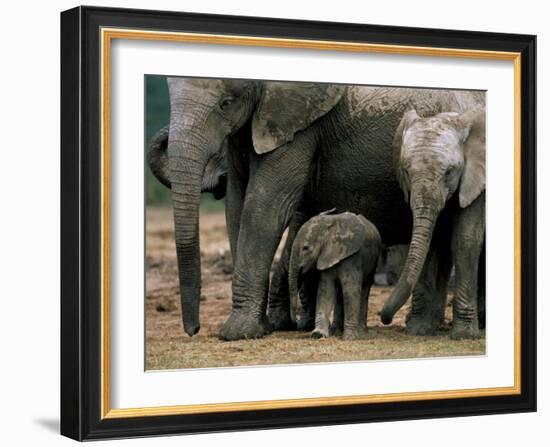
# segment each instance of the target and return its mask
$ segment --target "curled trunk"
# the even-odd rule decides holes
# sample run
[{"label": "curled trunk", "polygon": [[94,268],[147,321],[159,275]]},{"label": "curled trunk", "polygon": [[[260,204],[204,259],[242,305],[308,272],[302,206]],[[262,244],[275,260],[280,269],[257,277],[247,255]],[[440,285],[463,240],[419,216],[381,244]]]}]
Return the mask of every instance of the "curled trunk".
[{"label": "curled trunk", "polygon": [[411,241],[407,259],[397,284],[392,294],[383,307],[381,313],[381,319],[384,324],[390,324],[396,312],[405,304],[417,282],[424,265],[431,242],[436,219],[439,210],[431,208],[422,212],[416,212],[413,209],[413,228]]},{"label": "curled trunk", "polygon": [[154,135],[149,145],[147,152],[147,162],[151,170],[155,176],[162,184],[168,188],[171,188],[169,160],[167,153],[169,130],[169,126],[165,126]]}]

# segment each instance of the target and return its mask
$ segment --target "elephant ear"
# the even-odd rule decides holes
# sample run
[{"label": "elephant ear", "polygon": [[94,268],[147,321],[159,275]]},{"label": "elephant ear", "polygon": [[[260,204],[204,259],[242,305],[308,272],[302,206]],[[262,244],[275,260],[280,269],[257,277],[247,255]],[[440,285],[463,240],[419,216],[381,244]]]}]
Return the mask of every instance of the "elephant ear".
[{"label": "elephant ear", "polygon": [[318,257],[316,266],[319,271],[326,270],[350,256],[359,251],[365,239],[365,229],[363,223],[358,216],[352,213],[347,212],[342,214],[334,216],[326,216],[325,219],[330,219],[328,225],[328,229]]},{"label": "elephant ear", "polygon": [[345,87],[336,85],[312,83],[266,82],[252,121],[252,140],[256,153],[263,154],[271,151],[293,140],[296,133],[307,128],[310,124],[330,111],[342,97]]},{"label": "elephant ear", "polygon": [[462,208],[466,207],[472,203],[486,188],[486,173],[485,154],[486,150],[485,135],[485,108],[481,107],[474,110],[465,112],[458,117],[459,123],[459,128],[463,131],[464,168],[463,173],[459,187],[459,203]]},{"label": "elephant ear", "polygon": [[393,153],[397,179],[404,194],[404,198],[405,202],[409,203],[409,187],[405,179],[405,175],[400,158],[404,135],[408,129],[419,117],[415,109],[413,109],[406,112],[403,116],[395,132],[393,142]]}]

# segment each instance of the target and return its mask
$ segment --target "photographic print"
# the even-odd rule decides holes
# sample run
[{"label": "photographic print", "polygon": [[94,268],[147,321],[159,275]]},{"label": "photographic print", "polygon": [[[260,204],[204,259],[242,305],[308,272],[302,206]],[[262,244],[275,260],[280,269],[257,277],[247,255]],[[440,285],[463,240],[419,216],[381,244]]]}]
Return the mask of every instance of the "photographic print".
[{"label": "photographic print", "polygon": [[293,82],[245,79],[215,79],[145,75],[146,224],[146,368],[150,370],[485,355],[485,143],[486,91]]}]

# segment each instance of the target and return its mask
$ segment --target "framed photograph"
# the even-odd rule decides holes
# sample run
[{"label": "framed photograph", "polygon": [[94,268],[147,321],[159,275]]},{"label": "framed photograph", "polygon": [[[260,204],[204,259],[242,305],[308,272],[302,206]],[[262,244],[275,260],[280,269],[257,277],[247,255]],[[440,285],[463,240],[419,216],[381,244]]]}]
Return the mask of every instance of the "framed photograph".
[{"label": "framed photograph", "polygon": [[535,36],[88,7],[80,7],[61,13],[61,223],[62,227],[61,434],[80,440],[536,411],[536,349]]}]

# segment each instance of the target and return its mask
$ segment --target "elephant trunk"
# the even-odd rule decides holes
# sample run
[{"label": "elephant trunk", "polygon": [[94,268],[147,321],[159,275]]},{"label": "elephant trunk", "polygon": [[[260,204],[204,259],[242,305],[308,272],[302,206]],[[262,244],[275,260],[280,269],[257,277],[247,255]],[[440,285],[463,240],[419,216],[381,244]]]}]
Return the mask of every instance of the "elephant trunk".
[{"label": "elephant trunk", "polygon": [[411,206],[413,213],[413,228],[411,241],[406,262],[404,266],[397,284],[393,292],[382,308],[381,314],[381,321],[385,324],[390,324],[396,312],[405,304],[417,282],[424,265],[430,245],[436,221],[439,213],[443,206],[443,201],[439,199],[431,200],[430,204],[426,204],[425,195],[416,193],[411,194]]},{"label": "elephant trunk", "polygon": [[183,325],[186,333],[192,336],[200,330],[199,311],[201,288],[200,247],[199,234],[199,210],[202,179],[207,160],[206,153],[198,142],[202,141],[200,137],[196,135],[197,130],[188,129],[179,131],[171,131],[168,152],[174,216],[176,249],[177,257]]}]

